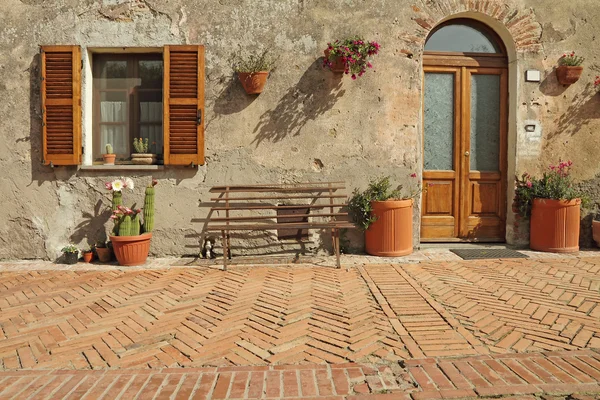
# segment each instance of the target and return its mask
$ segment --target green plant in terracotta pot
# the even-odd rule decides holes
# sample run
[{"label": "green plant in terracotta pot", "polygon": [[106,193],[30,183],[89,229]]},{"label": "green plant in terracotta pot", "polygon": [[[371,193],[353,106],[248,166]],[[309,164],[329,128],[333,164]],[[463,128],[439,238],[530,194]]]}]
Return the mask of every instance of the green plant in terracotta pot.
[{"label": "green plant in terracotta pot", "polygon": [[355,225],[365,231],[365,248],[367,253],[373,255],[391,257],[407,255],[413,252],[412,222],[413,212],[413,199],[419,195],[422,191],[419,184],[412,184],[417,175],[412,173],[409,181],[413,187],[405,190],[402,185],[392,190],[390,181],[390,177],[382,177],[371,180],[366,190],[362,191],[355,189],[348,204],[349,214]]},{"label": "green plant in terracotta pot", "polygon": [[520,215],[530,219],[530,248],[534,250],[561,253],[575,252],[579,250],[580,216],[580,208],[590,203],[588,197],[575,187],[570,171],[572,161],[559,161],[558,165],[550,165],[541,177],[535,177],[527,173],[516,179],[515,204]]},{"label": "green plant in terracotta pot", "polygon": [[70,244],[60,249],[63,254],[64,263],[67,264],[76,264],[78,260],[79,256],[79,250],[75,245],[71,244]]},{"label": "green plant in terracotta pot", "polygon": [[563,54],[559,60],[559,67],[556,69],[557,79],[560,83],[564,85],[568,85],[572,84],[576,82],[580,79],[583,69],[581,65],[585,59],[582,57],[576,55],[574,51],[568,54]]},{"label": "green plant in terracotta pot", "polygon": [[126,207],[122,205],[122,190],[126,188],[133,190],[134,186],[133,181],[129,178],[122,178],[105,184],[106,188],[113,192],[112,206],[113,214],[111,218],[114,222],[113,234],[110,238],[115,256],[120,265],[127,266],[144,264],[149,254],[150,242],[154,225],[154,204],[156,179],[152,179],[151,184],[145,188],[145,196],[143,209],[136,209],[135,205],[131,207]]},{"label": "green plant in terracotta pot", "polygon": [[240,51],[233,54],[231,58],[233,69],[237,74],[242,85],[247,94],[260,94],[263,90],[270,72],[275,66],[277,59],[270,54],[269,50],[264,50],[260,52],[254,52],[245,54]]},{"label": "green plant in terracotta pot", "polygon": [[112,257],[112,248],[110,248],[105,240],[98,240],[95,245],[94,249],[99,261],[103,263],[107,263],[111,261]]}]

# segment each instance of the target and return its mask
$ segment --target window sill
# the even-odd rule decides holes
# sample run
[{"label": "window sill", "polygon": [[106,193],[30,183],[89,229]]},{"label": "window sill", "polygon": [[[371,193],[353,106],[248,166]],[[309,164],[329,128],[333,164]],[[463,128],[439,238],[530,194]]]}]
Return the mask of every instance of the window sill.
[{"label": "window sill", "polygon": [[166,167],[163,165],[145,165],[123,164],[117,164],[115,165],[86,165],[80,166],[79,170],[90,171],[145,171],[162,170]]}]

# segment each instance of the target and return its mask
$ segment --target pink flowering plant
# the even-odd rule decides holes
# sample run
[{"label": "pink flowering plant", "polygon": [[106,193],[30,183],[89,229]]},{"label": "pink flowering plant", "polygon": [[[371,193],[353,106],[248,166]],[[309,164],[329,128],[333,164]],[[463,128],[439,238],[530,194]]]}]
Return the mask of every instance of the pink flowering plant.
[{"label": "pink flowering plant", "polygon": [[151,183],[145,188],[144,209],[136,208],[135,204],[130,207],[123,206],[122,193],[124,189],[134,190],[134,184],[131,178],[122,178],[105,183],[105,188],[112,193],[112,214],[111,218],[114,222],[113,235],[118,236],[136,236],[142,233],[148,233],[152,231],[154,224],[154,205],[155,191],[154,187],[157,183],[157,179],[152,179]]},{"label": "pink flowering plant", "polygon": [[559,64],[563,66],[579,66],[584,62],[585,58],[576,55],[574,51],[570,52],[572,53],[566,53],[561,56],[559,60]]},{"label": "pink flowering plant", "polygon": [[329,56],[325,58],[323,66],[331,69],[336,58],[339,57],[344,65],[344,74],[351,74],[352,79],[354,80],[361,76],[366,72],[367,68],[372,68],[371,58],[379,52],[380,46],[376,41],[367,42],[359,36],[328,43]]},{"label": "pink flowering plant", "polygon": [[531,176],[529,173],[524,173],[521,177],[516,179],[516,195],[515,200],[519,213],[525,217],[529,217],[531,213],[531,207],[535,198],[539,198],[557,200],[572,200],[577,198],[581,199],[584,206],[590,202],[585,194],[574,185],[570,172],[572,161],[561,161],[556,165],[549,165],[548,170],[544,172],[541,178]]}]

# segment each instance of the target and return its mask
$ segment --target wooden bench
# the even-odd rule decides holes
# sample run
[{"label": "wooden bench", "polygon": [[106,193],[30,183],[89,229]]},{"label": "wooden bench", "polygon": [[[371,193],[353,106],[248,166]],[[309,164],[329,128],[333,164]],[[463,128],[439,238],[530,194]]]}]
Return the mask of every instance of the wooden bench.
[{"label": "wooden bench", "polygon": [[218,216],[209,218],[205,228],[206,231],[221,232],[223,248],[223,268],[227,269],[227,261],[231,256],[230,231],[283,230],[291,230],[299,232],[312,229],[331,229],[337,268],[341,268],[340,261],[340,240],[339,229],[355,227],[348,219],[348,213],[342,210],[346,205],[347,195],[339,193],[345,189],[344,182],[321,182],[319,183],[273,184],[233,186],[218,186],[211,188],[210,192],[218,195],[209,200],[218,204],[210,210]]}]

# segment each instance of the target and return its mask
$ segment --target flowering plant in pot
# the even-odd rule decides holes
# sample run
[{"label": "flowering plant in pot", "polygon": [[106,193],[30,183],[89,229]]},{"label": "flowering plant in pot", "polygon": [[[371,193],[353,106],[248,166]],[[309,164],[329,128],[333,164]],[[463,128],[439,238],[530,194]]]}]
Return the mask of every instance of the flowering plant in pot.
[{"label": "flowering plant in pot", "polygon": [[580,208],[590,202],[586,195],[575,187],[569,170],[573,164],[571,161],[559,161],[558,165],[550,165],[541,177],[535,177],[527,173],[516,179],[516,192],[515,203],[521,216],[530,218],[530,247],[534,250],[565,253],[579,251],[580,213]]},{"label": "flowering plant in pot", "polygon": [[62,254],[63,252],[64,259],[64,263],[67,264],[76,264],[78,260],[79,256],[79,250],[75,245],[71,244],[69,244],[61,249]]},{"label": "flowering plant in pot", "polygon": [[[148,138],[138,138],[133,138],[133,147],[134,151],[131,155],[132,161],[133,164],[142,165],[147,165],[156,164],[157,160],[157,155],[153,153],[148,153],[150,145]],[[155,145],[154,141],[151,145]]]},{"label": "flowering plant in pot", "polygon": [[263,50],[265,51],[247,54],[240,52],[232,54],[232,63],[234,71],[236,72],[243,87],[247,94],[260,94],[263,90],[270,72],[274,67],[277,60],[272,56],[268,50]]},{"label": "flowering plant in pot", "polygon": [[559,60],[559,66],[556,70],[557,78],[559,82],[564,85],[568,85],[572,84],[576,82],[580,79],[583,69],[581,65],[585,59],[582,57],[575,55],[574,51],[568,54],[563,54]]},{"label": "flowering plant in pot", "polygon": [[346,74],[351,74],[352,79],[354,80],[361,76],[366,72],[367,68],[372,68],[371,58],[379,52],[380,46],[376,41],[367,42],[362,38],[357,36],[341,40],[337,40],[328,44],[328,48],[324,51],[325,55],[323,67],[327,67],[334,72],[342,72]]},{"label": "flowering plant in pot", "polygon": [[414,172],[410,177],[410,184],[406,189],[401,185],[392,190],[390,181],[390,177],[382,177],[371,180],[366,190],[362,191],[355,189],[348,205],[350,217],[358,228],[365,231],[365,249],[370,255],[385,256],[400,256],[412,253],[413,249],[412,227],[413,207],[413,200],[423,191],[418,183],[414,183],[417,176]]},{"label": "flowering plant in pot", "polygon": [[[145,197],[143,210],[135,208],[135,205],[128,207],[123,206],[122,197],[122,190],[126,188],[133,190],[134,186],[133,181],[129,178],[122,178],[105,184],[107,190],[111,190],[113,195],[112,202],[113,215],[111,217],[115,224],[110,238],[116,258],[120,265],[128,266],[144,264],[149,253],[150,242],[152,235],[152,231],[154,224],[154,205],[155,191],[154,186],[158,183],[154,178],[151,183],[145,190]],[[140,217],[143,213],[143,219]]]}]

